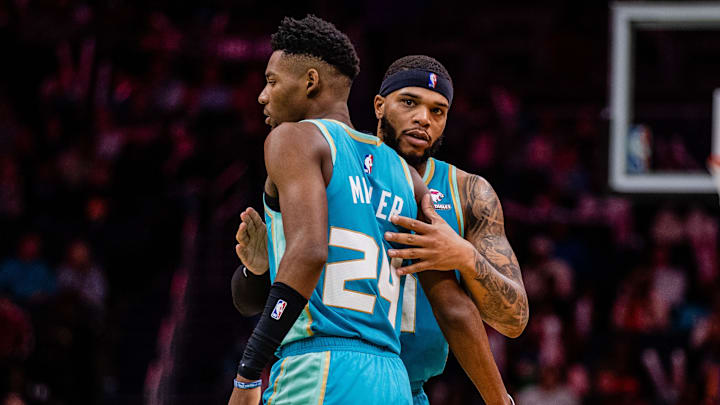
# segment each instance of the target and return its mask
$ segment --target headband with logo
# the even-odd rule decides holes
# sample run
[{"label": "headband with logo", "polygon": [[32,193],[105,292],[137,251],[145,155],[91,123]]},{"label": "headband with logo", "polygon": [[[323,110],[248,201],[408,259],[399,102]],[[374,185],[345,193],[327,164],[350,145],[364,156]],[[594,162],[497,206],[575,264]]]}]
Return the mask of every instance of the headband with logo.
[{"label": "headband with logo", "polygon": [[450,81],[432,72],[421,70],[403,70],[389,76],[382,82],[379,94],[384,97],[393,92],[399,89],[407,87],[419,87],[428,89],[436,92],[448,99],[449,104],[452,104],[453,94],[453,87]]}]

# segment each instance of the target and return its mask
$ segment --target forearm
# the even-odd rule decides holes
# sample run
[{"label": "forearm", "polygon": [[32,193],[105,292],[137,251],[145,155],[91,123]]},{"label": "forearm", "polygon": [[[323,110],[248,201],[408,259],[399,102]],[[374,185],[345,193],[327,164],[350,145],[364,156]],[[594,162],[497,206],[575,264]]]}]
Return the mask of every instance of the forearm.
[{"label": "forearm", "polygon": [[487,404],[506,404],[508,400],[507,392],[491,352],[487,335],[481,317],[475,305],[454,279],[447,281],[437,281],[448,273],[441,275],[436,272],[431,271],[418,274],[431,304],[438,323],[455,356]]},{"label": "forearm", "polygon": [[523,286],[507,275],[520,273],[519,266],[512,261],[501,265],[490,260],[474,248],[474,253],[460,270],[464,284],[484,320],[499,332],[508,337],[516,337],[520,335],[527,324],[529,311],[527,297]]},{"label": "forearm", "polygon": [[244,266],[239,266],[233,275],[231,283],[231,289],[233,302],[236,308],[242,315],[247,317],[254,316],[262,312],[270,289],[270,281],[269,272],[266,272],[259,276],[247,271],[243,271]]},{"label": "forearm", "polygon": [[327,241],[322,245],[318,244],[306,244],[287,249],[279,265],[277,276],[275,281],[284,283],[296,290],[306,298],[309,299],[319,280],[320,275],[327,259]]}]

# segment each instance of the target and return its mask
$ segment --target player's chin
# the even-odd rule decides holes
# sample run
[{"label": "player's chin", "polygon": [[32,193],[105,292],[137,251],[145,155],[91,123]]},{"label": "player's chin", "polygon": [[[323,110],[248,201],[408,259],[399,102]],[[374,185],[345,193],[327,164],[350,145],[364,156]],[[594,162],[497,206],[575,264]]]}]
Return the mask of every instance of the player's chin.
[{"label": "player's chin", "polygon": [[426,148],[421,147],[409,144],[403,144],[400,149],[402,152],[403,156],[410,158],[420,158],[424,155]]}]

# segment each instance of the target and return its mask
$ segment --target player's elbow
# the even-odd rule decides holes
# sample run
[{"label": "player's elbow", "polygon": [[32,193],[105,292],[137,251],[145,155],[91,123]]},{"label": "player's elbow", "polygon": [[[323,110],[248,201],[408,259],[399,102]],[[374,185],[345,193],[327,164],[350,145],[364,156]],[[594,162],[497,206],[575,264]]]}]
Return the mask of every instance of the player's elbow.
[{"label": "player's elbow", "polygon": [[321,269],[326,263],[328,256],[328,249],[327,242],[316,242],[318,243],[307,242],[301,246],[297,246],[297,248],[287,250],[284,256],[284,259],[290,260],[294,263],[298,263],[304,267]]},{"label": "player's elbow", "polygon": [[509,319],[495,326],[496,330],[503,335],[510,338],[517,338],[523,333],[528,323],[529,315],[527,297],[523,294],[511,315]]},{"label": "player's elbow", "polygon": [[520,336],[524,330],[525,326],[526,325],[514,325],[512,326],[508,326],[501,328],[498,329],[498,333],[499,332],[503,335],[509,338],[516,338]]},{"label": "player's elbow", "polygon": [[435,315],[438,322],[444,330],[452,330],[456,331],[469,329],[474,317],[473,316],[472,309],[466,305],[463,305],[459,303],[448,303],[435,309]]}]

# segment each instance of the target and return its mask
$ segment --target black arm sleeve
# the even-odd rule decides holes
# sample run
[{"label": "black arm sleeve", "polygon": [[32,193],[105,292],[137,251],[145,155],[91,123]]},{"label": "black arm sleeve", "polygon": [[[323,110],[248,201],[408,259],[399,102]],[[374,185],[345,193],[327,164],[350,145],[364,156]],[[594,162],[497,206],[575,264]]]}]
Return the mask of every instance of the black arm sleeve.
[{"label": "black arm sleeve", "polygon": [[258,380],[263,369],[268,363],[279,346],[308,303],[307,299],[291,287],[281,282],[275,282],[271,287],[263,313],[249,340],[238,368],[237,374],[249,380]]},{"label": "black arm sleeve", "polygon": [[249,271],[246,271],[247,277],[243,271],[242,265],[236,269],[231,282],[231,289],[233,302],[235,307],[243,316],[248,317],[257,315],[263,311],[271,286],[269,272],[268,270],[262,275],[258,276]]}]

